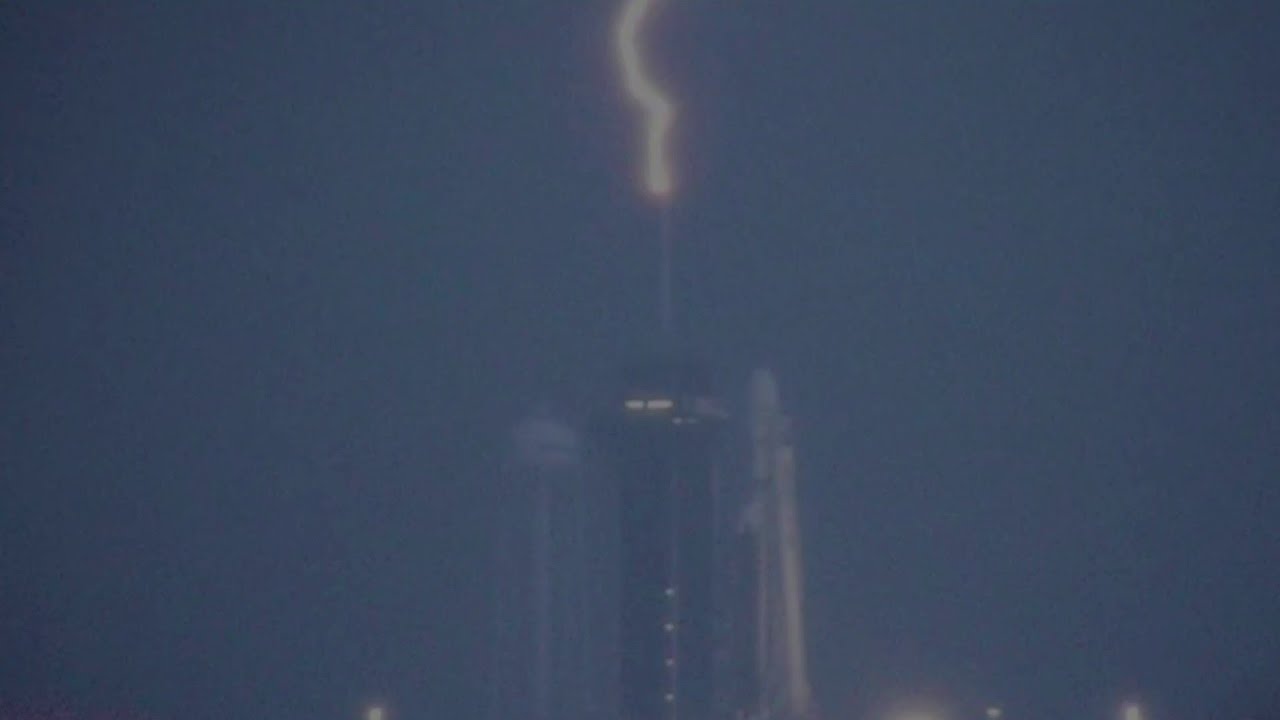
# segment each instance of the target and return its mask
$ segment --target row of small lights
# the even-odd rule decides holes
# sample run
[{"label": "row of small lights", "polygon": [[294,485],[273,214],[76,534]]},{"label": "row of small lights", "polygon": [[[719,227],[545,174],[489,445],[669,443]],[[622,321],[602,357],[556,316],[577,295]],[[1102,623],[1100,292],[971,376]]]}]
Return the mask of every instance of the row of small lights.
[{"label": "row of small lights", "polygon": [[675,668],[678,643],[675,620],[677,615],[676,597],[676,590],[674,586],[669,586],[664,590],[664,595],[667,600],[667,622],[663,625],[668,637],[667,655],[663,661],[668,670],[667,689],[663,699],[669,704],[674,703],[676,687],[676,672]]},{"label": "row of small lights", "polygon": [[675,403],[672,399],[666,398],[644,400],[642,399],[630,399],[625,401],[624,405],[627,410],[669,410],[673,408]]},{"label": "row of small lights", "polygon": [[[1146,716],[1141,706],[1136,703],[1125,703],[1121,708],[1121,720],[1145,720]],[[990,720],[1002,720],[1004,716],[1003,709],[997,706],[991,706],[986,709],[985,716]],[[913,715],[902,718],[902,720],[935,720],[931,715]]]},{"label": "row of small lights", "polygon": [[[667,398],[645,400],[641,399],[632,399],[624,401],[624,407],[630,412],[653,411],[669,411],[674,409],[676,401]],[[672,423],[677,425],[698,424],[698,418],[691,416],[677,416],[672,418]]]},{"label": "row of small lights", "polygon": [[[1126,703],[1122,708],[1121,715],[1123,720],[1145,720],[1145,715],[1140,705],[1136,703]],[[380,706],[372,706],[365,712],[365,720],[385,720],[386,716],[385,709]],[[1002,720],[1004,713],[1001,707],[992,706],[986,709],[985,714],[989,720]],[[902,720],[934,720],[928,715],[914,715]],[[668,668],[674,668],[675,661],[673,657],[667,657],[665,663]],[[674,692],[668,692],[664,699],[669,703],[674,702]],[[666,623],[665,628],[668,633],[674,632],[674,623]],[[666,592],[667,597],[674,598],[675,592],[674,588],[668,588]]]}]

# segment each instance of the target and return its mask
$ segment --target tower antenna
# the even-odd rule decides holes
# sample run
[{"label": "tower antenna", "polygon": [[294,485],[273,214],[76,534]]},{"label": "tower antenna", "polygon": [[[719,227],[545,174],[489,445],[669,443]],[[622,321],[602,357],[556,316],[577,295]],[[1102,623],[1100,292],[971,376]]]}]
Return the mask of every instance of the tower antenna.
[{"label": "tower antenna", "polygon": [[672,252],[670,206],[664,203],[660,210],[660,228],[659,232],[660,252],[659,306],[661,334],[669,340],[672,333]]}]

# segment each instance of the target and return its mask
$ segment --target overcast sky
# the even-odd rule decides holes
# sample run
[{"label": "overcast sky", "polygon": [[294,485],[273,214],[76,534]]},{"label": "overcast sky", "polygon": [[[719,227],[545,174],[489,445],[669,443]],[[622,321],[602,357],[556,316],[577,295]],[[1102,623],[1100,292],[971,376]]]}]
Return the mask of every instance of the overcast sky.
[{"label": "overcast sky", "polygon": [[[52,698],[88,707],[133,707],[171,718],[346,718],[371,696],[391,697],[408,717],[472,717],[480,706],[486,521],[495,460],[507,428],[544,396],[582,408],[616,365],[654,330],[655,216],[636,186],[636,125],[617,85],[608,45],[614,2],[535,1],[5,3],[0,9],[0,481],[0,703]],[[676,144],[677,317],[719,365],[725,395],[736,398],[752,365],[772,365],[797,424],[815,685],[831,720],[917,693],[1005,703],[1021,717],[1105,717],[1120,697],[1137,692],[1176,719],[1274,704],[1280,673],[1280,181],[1280,12],[1270,3],[689,0],[669,3],[652,32],[658,74],[680,103]]]}]

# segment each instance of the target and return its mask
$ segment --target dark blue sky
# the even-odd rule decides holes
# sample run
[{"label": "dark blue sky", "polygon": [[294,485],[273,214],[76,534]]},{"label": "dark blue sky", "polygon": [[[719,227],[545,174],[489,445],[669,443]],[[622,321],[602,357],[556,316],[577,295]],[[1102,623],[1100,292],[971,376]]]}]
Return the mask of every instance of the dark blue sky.
[{"label": "dark blue sky", "polygon": [[[470,716],[479,707],[487,496],[504,430],[541,395],[582,399],[653,326],[654,215],[635,192],[634,119],[621,98],[607,46],[613,2],[337,2],[7,3],[0,11],[0,74],[5,99],[0,150],[0,701],[55,697],[90,706],[136,706],[170,717],[347,717],[372,693],[385,693],[417,717]],[[723,366],[729,389],[757,362],[775,366],[798,425],[816,687],[832,718],[914,691],[1000,699],[1013,707],[1100,718],[1123,693],[1141,692],[1179,719],[1268,702],[1280,682],[1280,227],[1280,13],[1269,4],[1045,1],[776,3],[760,0],[671,3],[657,28],[661,75],[680,102],[675,219],[680,315]]]}]

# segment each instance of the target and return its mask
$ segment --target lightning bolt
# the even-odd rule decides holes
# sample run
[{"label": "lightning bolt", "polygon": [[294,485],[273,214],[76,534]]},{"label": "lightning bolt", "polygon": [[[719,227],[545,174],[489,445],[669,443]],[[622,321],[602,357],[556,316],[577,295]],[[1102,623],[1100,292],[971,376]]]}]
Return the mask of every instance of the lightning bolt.
[{"label": "lightning bolt", "polygon": [[644,165],[644,180],[647,191],[661,201],[670,198],[674,185],[666,151],[666,139],[674,121],[674,109],[672,104],[648,75],[642,59],[638,43],[639,31],[655,5],[655,0],[627,0],[617,23],[615,36],[618,59],[622,69],[624,86],[631,99],[642,109],[645,118]]}]

